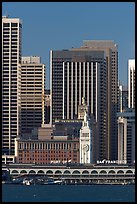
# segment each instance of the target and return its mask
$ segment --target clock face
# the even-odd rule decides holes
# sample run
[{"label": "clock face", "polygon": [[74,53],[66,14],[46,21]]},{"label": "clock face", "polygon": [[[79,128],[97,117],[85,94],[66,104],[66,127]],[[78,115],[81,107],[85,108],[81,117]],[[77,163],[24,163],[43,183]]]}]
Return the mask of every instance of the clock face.
[{"label": "clock face", "polygon": [[83,149],[87,152],[89,151],[89,145],[87,144],[85,145],[83,145]]}]

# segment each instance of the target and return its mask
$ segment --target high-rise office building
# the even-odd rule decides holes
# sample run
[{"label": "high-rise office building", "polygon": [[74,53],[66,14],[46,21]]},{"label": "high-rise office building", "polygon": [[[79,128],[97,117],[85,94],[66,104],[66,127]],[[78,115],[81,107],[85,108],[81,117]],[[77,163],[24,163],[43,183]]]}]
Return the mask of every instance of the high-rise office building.
[{"label": "high-rise office building", "polygon": [[45,115],[44,111],[45,107],[45,98],[44,94],[45,86],[45,65],[40,62],[40,57],[33,56],[29,57],[22,57],[21,70],[21,136],[25,138],[30,138],[33,130],[39,127],[40,127],[42,126],[40,125],[45,123]]},{"label": "high-rise office building", "polygon": [[130,164],[135,162],[135,110],[133,108],[130,108],[126,109],[122,112],[117,113],[118,121],[118,160]]},{"label": "high-rise office building", "polygon": [[21,62],[21,53],[22,27],[22,23],[20,19],[18,18],[9,18],[3,15],[2,20],[2,154],[13,155],[14,155],[14,141],[16,137],[20,134],[20,123],[19,119],[20,113],[20,90],[21,70],[19,65]]},{"label": "high-rise office building", "polygon": [[108,40],[85,40],[81,49],[85,50],[101,50],[105,51],[106,55],[107,73],[107,88],[108,96],[107,107],[108,129],[107,127],[108,133],[108,158],[112,160],[116,160],[117,158],[117,116],[116,116],[118,109],[118,46],[114,41]]},{"label": "high-rise office building", "polygon": [[108,158],[108,152],[107,115],[107,71],[105,51],[76,50],[72,49],[71,50],[51,51],[51,57],[50,61],[51,69],[51,80],[50,78],[51,86],[51,122],[53,122],[57,119],[78,119],[78,108],[82,103],[82,99],[84,96],[86,104],[89,108],[90,115],[93,115],[97,126],[97,136],[92,138],[95,138],[97,146],[96,147],[96,159]]},{"label": "high-rise office building", "polygon": [[51,121],[53,121],[57,118],[72,119],[77,117],[77,108],[81,103],[82,97],[86,97],[86,102],[90,107],[90,113],[94,115],[95,121],[98,121],[97,128],[98,142],[97,140],[98,148],[98,154],[97,159],[108,159],[117,160],[117,147],[118,149],[117,140],[117,117],[116,115],[118,107],[118,48],[117,44],[112,41],[107,40],[105,41],[100,40],[98,41],[90,40],[88,41],[84,41],[84,45],[79,48],[73,48],[70,50],[55,51],[51,51],[50,65],[51,73]]},{"label": "high-rise office building", "polygon": [[131,108],[135,108],[135,59],[129,59],[128,62],[128,107]]}]

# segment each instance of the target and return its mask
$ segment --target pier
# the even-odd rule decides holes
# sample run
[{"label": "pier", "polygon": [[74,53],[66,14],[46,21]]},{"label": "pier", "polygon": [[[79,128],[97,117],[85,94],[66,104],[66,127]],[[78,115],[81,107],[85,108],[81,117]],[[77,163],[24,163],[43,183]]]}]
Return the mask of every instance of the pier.
[{"label": "pier", "polygon": [[134,166],[122,165],[84,165],[77,164],[61,165],[46,165],[26,164],[11,164],[7,165],[3,165],[2,168],[3,171],[8,171],[10,175],[11,176],[16,178],[18,176],[40,176],[46,176],[51,177],[55,180],[61,179],[64,180],[64,183],[69,184],[117,184],[121,184],[123,183],[128,184],[135,183],[135,168]]}]

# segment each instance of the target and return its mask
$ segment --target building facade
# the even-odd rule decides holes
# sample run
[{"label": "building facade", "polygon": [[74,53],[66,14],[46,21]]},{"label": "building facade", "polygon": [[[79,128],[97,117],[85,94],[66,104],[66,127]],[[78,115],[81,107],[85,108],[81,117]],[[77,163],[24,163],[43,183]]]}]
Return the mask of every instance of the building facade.
[{"label": "building facade", "polygon": [[117,113],[118,121],[118,160],[122,160],[129,164],[133,164],[135,161],[135,110],[131,108],[132,109],[128,109],[122,112]]},{"label": "building facade", "polygon": [[[50,58],[50,65],[51,73],[50,77],[51,95],[51,114],[50,121],[53,122],[57,119],[78,119],[78,105],[82,105],[82,98],[84,97],[88,106],[90,106],[90,113],[94,113],[94,114],[97,119],[97,113],[98,103],[100,106],[100,102],[96,100],[102,100],[99,98],[106,96],[107,92],[106,87],[106,81],[107,79],[105,53],[102,51],[100,51],[63,50],[61,51],[51,51]],[[107,99],[104,101],[102,101],[102,104],[105,103],[104,110],[105,110]],[[104,88],[100,92],[101,86]]]},{"label": "building facade", "polygon": [[79,163],[79,139],[75,139],[71,140],[67,139],[67,135],[66,137],[60,136],[56,136],[51,139],[43,140],[30,140],[16,139],[15,144],[15,149],[16,163],[27,163],[44,164],[61,163],[65,163],[69,162],[74,163]]},{"label": "building facade", "polygon": [[135,59],[129,59],[128,62],[128,107],[131,108],[135,108]]},{"label": "building facade", "polygon": [[40,62],[40,57],[33,56],[29,57],[22,57],[21,70],[21,136],[27,138],[25,139],[29,138],[32,132],[33,128],[37,128],[40,127],[42,126],[40,125],[45,123],[45,102],[44,98],[45,82],[45,65]]},{"label": "building facade", "polygon": [[21,100],[20,96],[21,92],[21,69],[20,65],[21,61],[21,54],[22,48],[21,44],[22,38],[22,23],[20,19],[18,18],[9,18],[3,15],[2,20],[2,154],[10,155],[14,155],[14,140],[20,133],[20,116]]}]

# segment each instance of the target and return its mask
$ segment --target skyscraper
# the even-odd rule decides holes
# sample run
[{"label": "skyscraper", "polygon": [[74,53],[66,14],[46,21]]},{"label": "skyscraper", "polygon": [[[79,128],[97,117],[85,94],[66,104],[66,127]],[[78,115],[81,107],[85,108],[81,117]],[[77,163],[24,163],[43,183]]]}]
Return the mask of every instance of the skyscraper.
[{"label": "skyscraper", "polygon": [[107,118],[107,74],[106,57],[104,51],[100,51],[80,50],[70,49],[72,50],[51,51],[51,57],[50,61],[51,69],[51,80],[50,78],[51,86],[51,122],[53,122],[57,119],[78,119],[78,108],[82,103],[82,98],[84,97],[87,105],[89,108],[90,115],[94,115],[94,119],[97,124],[97,135],[94,137],[96,141],[93,142],[97,144],[96,149],[96,159],[108,158]]},{"label": "skyscraper", "polygon": [[50,65],[51,73],[51,116],[51,121],[61,118],[68,119],[77,117],[77,108],[81,103],[82,97],[86,97],[86,102],[90,107],[90,113],[94,115],[95,120],[97,123],[97,142],[98,150],[97,159],[108,159],[117,160],[118,145],[117,144],[118,140],[117,135],[117,117],[116,115],[118,107],[118,48],[117,44],[113,41],[105,40],[107,41],[101,40],[98,41],[90,40],[88,41],[84,41],[84,45],[79,48],[73,48],[70,50],[55,51],[51,51]]},{"label": "skyscraper", "polygon": [[118,158],[119,162],[121,160],[126,162],[124,163],[133,164],[135,161],[135,110],[132,108],[128,108],[121,112],[117,113],[118,121]]},{"label": "skyscraper", "polygon": [[117,158],[117,116],[116,116],[118,108],[118,46],[114,41],[108,40],[85,40],[81,49],[85,50],[94,50],[99,51],[103,50],[106,54],[107,74],[107,84],[108,100],[106,106],[107,104],[107,111],[108,115],[107,116],[108,122],[107,126],[108,124],[107,132],[108,130],[108,158],[112,160],[116,160]]},{"label": "skyscraper", "polygon": [[131,108],[135,108],[135,59],[129,59],[128,62],[128,107]]},{"label": "skyscraper", "polygon": [[20,114],[20,90],[21,70],[19,65],[21,62],[21,53],[22,27],[22,23],[20,19],[18,18],[9,18],[3,15],[2,20],[2,154],[13,155],[14,153],[14,141],[16,137],[20,134],[19,129],[20,131],[20,122],[19,118]]},{"label": "skyscraper", "polygon": [[44,94],[45,86],[45,65],[40,62],[40,57],[34,56],[28,57],[30,56],[26,57],[22,57],[21,70],[21,136],[27,138],[31,137],[33,129],[37,128],[42,126],[40,125],[45,123],[45,115],[44,111],[45,107],[45,98]]}]

